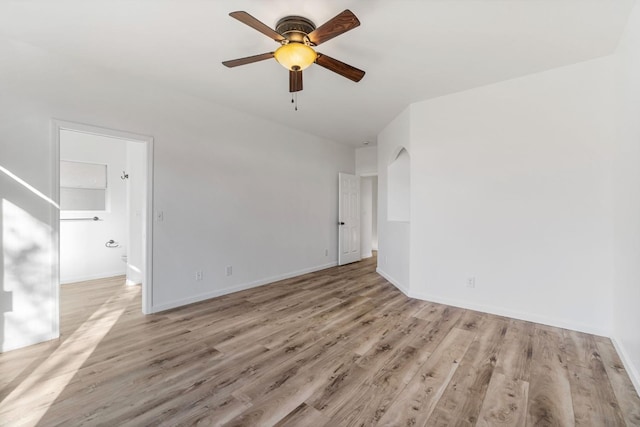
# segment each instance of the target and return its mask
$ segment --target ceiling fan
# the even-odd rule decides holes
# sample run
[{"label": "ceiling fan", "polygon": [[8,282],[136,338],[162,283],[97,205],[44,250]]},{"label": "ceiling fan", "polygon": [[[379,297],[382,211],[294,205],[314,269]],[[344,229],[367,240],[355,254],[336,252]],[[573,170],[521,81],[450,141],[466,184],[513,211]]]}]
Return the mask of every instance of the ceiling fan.
[{"label": "ceiling fan", "polygon": [[289,92],[297,92],[303,90],[302,71],[314,63],[358,83],[366,73],[361,70],[316,51],[312,48],[361,25],[358,19],[350,10],[345,10],[324,24],[317,28],[311,20],[300,16],[287,16],[279,20],[274,30],[244,11],[238,11],[228,14],[232,17],[262,33],[282,45],[275,51],[247,57],[221,62],[228,67],[235,67],[274,58],[284,67],[289,70]]}]

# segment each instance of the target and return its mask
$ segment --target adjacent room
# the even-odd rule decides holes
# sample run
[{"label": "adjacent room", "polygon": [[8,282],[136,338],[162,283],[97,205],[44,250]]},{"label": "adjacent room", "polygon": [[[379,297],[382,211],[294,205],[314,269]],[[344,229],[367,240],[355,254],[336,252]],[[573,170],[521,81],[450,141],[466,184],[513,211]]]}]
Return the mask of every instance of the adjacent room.
[{"label": "adjacent room", "polygon": [[0,8],[0,426],[106,425],[351,426],[547,425],[640,426],[640,5],[637,0],[278,1],[6,0]]}]

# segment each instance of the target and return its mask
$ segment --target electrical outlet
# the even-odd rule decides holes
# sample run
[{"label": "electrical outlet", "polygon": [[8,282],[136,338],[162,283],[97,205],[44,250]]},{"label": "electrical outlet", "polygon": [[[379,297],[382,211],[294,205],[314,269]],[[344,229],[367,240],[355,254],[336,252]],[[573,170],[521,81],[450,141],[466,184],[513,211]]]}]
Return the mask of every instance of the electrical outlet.
[{"label": "electrical outlet", "polygon": [[328,249],[325,249],[325,256],[328,256]]},{"label": "electrical outlet", "polygon": [[231,276],[233,273],[233,267],[231,266],[227,266],[225,272],[226,270],[226,276]]},{"label": "electrical outlet", "polygon": [[195,274],[195,280],[198,281],[202,281],[203,279],[203,272],[201,271],[196,271]]},{"label": "electrical outlet", "polygon": [[475,277],[469,277],[468,279],[467,277],[466,284],[467,288],[475,288]]}]

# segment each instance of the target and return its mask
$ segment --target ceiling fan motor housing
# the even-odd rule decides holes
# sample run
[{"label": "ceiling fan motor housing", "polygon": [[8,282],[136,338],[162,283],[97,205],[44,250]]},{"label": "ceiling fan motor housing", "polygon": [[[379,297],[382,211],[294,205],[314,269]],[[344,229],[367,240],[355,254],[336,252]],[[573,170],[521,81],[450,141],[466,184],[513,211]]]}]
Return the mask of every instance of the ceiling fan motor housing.
[{"label": "ceiling fan motor housing", "polygon": [[276,32],[280,34],[290,42],[295,42],[307,44],[311,44],[307,36],[310,33],[316,29],[315,24],[309,19],[299,16],[286,16],[278,21],[276,28]]}]

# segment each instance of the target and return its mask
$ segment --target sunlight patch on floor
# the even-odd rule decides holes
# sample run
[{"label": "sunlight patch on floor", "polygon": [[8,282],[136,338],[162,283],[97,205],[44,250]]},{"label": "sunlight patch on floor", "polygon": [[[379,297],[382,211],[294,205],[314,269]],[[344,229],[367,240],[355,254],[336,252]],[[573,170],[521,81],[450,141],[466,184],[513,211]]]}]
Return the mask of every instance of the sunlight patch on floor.
[{"label": "sunlight patch on floor", "polygon": [[[104,303],[70,336],[41,364],[10,393],[0,404],[0,417],[3,423],[15,423],[24,426],[36,426],[55,401],[121,316],[130,302],[137,294],[136,292],[123,292],[123,294],[112,297]],[[115,301],[125,299],[127,304],[117,303],[118,309],[113,309]],[[69,358],[70,353],[75,356]]]}]

